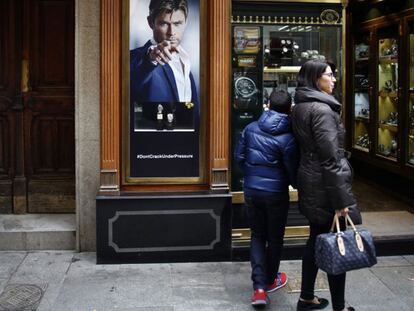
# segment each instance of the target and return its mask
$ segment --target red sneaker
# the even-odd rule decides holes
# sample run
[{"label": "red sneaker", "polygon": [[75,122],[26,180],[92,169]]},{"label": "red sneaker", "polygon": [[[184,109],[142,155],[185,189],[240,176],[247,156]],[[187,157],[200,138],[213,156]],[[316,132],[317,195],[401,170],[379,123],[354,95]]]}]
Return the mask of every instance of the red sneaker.
[{"label": "red sneaker", "polygon": [[269,303],[269,299],[266,292],[262,289],[256,289],[253,294],[251,300],[251,302],[252,306],[257,307],[261,307],[266,305]]},{"label": "red sneaker", "polygon": [[267,288],[267,293],[270,293],[275,291],[283,287],[287,284],[287,277],[286,273],[282,272],[278,272],[277,276],[273,283],[268,285]]}]

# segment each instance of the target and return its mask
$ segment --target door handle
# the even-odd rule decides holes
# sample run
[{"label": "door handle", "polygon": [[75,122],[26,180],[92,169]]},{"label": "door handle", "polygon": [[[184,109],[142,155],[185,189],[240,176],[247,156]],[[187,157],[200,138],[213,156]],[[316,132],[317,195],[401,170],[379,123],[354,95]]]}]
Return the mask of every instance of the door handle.
[{"label": "door handle", "polygon": [[22,65],[21,82],[21,91],[22,93],[26,93],[30,91],[29,74],[29,62],[27,59],[23,59],[22,61]]}]

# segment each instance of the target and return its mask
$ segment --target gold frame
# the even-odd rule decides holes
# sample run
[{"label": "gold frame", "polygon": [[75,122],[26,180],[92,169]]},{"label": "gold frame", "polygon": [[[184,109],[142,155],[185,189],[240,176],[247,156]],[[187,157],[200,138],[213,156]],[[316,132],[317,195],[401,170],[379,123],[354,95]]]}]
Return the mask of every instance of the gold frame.
[{"label": "gold frame", "polygon": [[[310,226],[290,226],[285,228],[285,234],[284,241],[301,241],[307,239],[309,235],[310,230]],[[251,230],[248,228],[241,228],[237,229],[232,229],[232,242],[233,246],[249,246],[251,239]]]},{"label": "gold frame", "polygon": [[[192,184],[202,184],[206,183],[206,118],[207,109],[206,78],[207,67],[206,52],[207,40],[202,40],[200,35],[200,99],[201,103],[200,108],[199,156],[199,177],[130,177],[130,147],[129,130],[130,114],[129,91],[129,77],[130,73],[129,58],[129,8],[130,0],[122,0],[122,49],[121,53],[122,57],[121,67],[122,77],[121,75],[122,91],[121,97],[122,107],[122,123],[123,123],[121,135],[122,147],[122,173],[121,186],[142,185],[169,185]],[[206,33],[207,29],[207,0],[199,0],[200,15],[200,34]]]},{"label": "gold frame", "polygon": [[[332,25],[341,26],[342,33],[341,34],[342,51],[346,51],[346,29],[347,25],[346,20],[346,8],[348,4],[348,0],[333,0],[329,1],[323,0],[256,0],[233,0],[233,2],[243,2],[282,3],[310,3],[333,4],[342,4],[342,14],[338,22],[338,23]],[[293,240],[293,241],[306,239],[309,235],[309,226],[288,226],[285,230],[285,240]],[[241,228],[239,229],[232,229],[232,243],[236,246],[248,246],[250,242],[250,228]],[[273,24],[274,22],[261,16],[253,16],[247,17],[248,20],[243,21],[232,16],[231,20],[232,24],[253,24],[257,23],[264,24]],[[346,71],[346,60],[345,53],[342,53],[342,90],[342,100],[344,108],[343,112],[346,104],[346,81],[345,77]],[[243,191],[235,191],[230,193],[232,194],[232,204],[244,204],[244,195]],[[289,193],[291,202],[298,202],[298,194],[296,190],[291,189]],[[325,25],[330,25],[308,19],[310,20],[300,20],[300,23],[304,24]],[[294,24],[299,22],[299,17],[298,19],[284,20],[283,23]]]}]

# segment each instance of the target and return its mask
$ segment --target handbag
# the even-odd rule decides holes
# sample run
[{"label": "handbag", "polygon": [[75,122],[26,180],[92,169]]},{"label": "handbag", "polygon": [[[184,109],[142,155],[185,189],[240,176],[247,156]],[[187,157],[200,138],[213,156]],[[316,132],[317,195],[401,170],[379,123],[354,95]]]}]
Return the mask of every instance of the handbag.
[{"label": "handbag", "polygon": [[[335,214],[331,229],[329,233],[317,235],[315,247],[315,261],[317,266],[322,270],[331,275],[338,275],[353,270],[370,267],[377,263],[375,247],[371,233],[366,229],[357,229],[348,214],[346,216],[346,230],[341,232],[339,225],[339,220],[337,214]],[[338,232],[333,232],[335,224]],[[350,229],[348,222],[352,225]]]}]

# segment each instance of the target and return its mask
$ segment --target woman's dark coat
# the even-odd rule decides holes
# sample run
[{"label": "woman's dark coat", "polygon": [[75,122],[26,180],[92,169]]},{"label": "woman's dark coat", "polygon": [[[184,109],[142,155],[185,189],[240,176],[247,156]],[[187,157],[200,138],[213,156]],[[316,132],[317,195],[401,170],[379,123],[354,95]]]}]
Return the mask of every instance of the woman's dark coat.
[{"label": "woman's dark coat", "polygon": [[332,96],[314,89],[302,87],[296,89],[292,118],[293,131],[298,142],[301,155],[298,176],[299,209],[312,223],[323,224],[331,222],[335,211],[345,208],[355,209],[356,201],[351,188],[353,173],[344,149],[345,130],[340,117],[341,104]]}]

